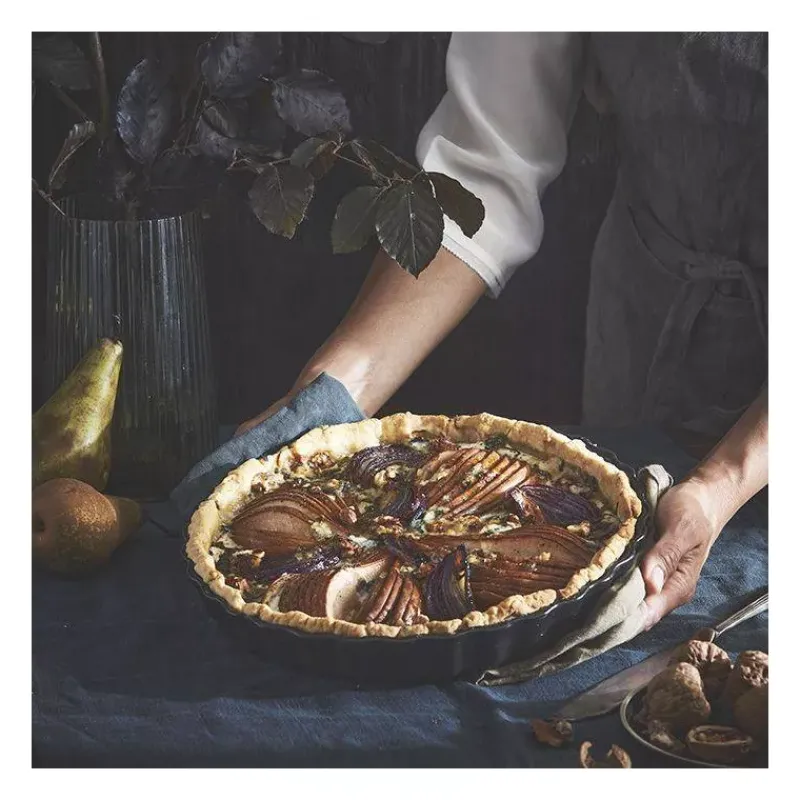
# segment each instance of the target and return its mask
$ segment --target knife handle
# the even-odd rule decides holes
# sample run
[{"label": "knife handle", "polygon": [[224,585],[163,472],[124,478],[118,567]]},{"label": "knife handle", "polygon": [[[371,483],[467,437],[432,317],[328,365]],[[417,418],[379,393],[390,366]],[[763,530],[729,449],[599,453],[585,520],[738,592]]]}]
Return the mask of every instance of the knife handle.
[{"label": "knife handle", "polygon": [[710,629],[713,633],[714,639],[726,631],[745,621],[767,609],[768,605],[768,593],[764,593],[753,601],[742,608]]}]

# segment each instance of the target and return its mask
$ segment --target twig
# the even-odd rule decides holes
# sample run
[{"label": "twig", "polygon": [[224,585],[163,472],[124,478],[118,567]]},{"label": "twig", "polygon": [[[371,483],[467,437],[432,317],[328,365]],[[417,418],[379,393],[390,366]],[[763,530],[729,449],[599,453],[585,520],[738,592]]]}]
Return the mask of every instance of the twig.
[{"label": "twig", "polygon": [[90,117],[83,110],[78,104],[57,85],[50,83],[49,85],[59,99],[68,107],[85,121],[91,121]]},{"label": "twig", "polygon": [[247,158],[240,158],[236,157],[225,169],[226,172],[245,171],[249,171],[259,173],[266,166],[273,166],[276,164],[282,162],[268,162],[264,164],[258,164]]},{"label": "twig", "polygon": [[337,151],[333,154],[341,160],[351,164],[367,172],[371,175],[377,175],[384,178],[389,179],[388,177],[379,172],[371,170],[362,163],[361,163],[342,155]]},{"label": "twig", "polygon": [[351,164],[361,169],[366,172],[371,176],[376,176],[391,184],[394,179],[378,171],[374,171],[367,167],[363,164],[340,154],[337,150],[334,155],[341,160]]},{"label": "twig", "polygon": [[[392,152],[392,154],[395,158],[405,166],[411,170],[415,170],[418,168],[414,165],[407,161],[403,158]],[[417,175],[421,172],[425,170],[420,170]]]},{"label": "twig", "polygon": [[[204,93],[207,87],[202,74],[202,65],[200,75],[199,73],[194,87],[197,93],[195,104],[189,124],[185,131],[185,136],[182,147],[184,148],[188,147],[194,133],[202,111],[201,105],[204,100]],[[210,42],[217,38],[218,34],[216,34],[210,39],[199,46],[195,53],[195,66],[197,67],[198,60],[202,49]],[[179,140],[184,134],[185,123],[183,121],[180,130],[173,143],[173,147],[177,145]]]},{"label": "twig", "polygon": [[201,78],[197,91],[197,97],[190,121],[189,126],[186,131],[183,146],[184,147],[188,146],[194,133],[201,114],[205,88],[205,83]]},{"label": "twig", "polygon": [[105,64],[101,42],[99,33],[91,33],[90,40],[91,48],[95,63],[98,75],[101,112],[99,126],[101,140],[104,141],[108,136],[110,132],[110,102]]},{"label": "twig", "polygon": [[35,179],[32,179],[32,188],[44,201],[64,217],[66,217],[65,213],[55,202],[49,194],[42,190]]},{"label": "twig", "polygon": [[199,91],[199,87],[197,83],[188,90],[187,96],[181,100],[181,115],[180,124],[171,144],[167,150],[169,151],[181,149],[180,141],[185,135],[189,121],[186,115],[186,103],[193,97],[194,93]]}]

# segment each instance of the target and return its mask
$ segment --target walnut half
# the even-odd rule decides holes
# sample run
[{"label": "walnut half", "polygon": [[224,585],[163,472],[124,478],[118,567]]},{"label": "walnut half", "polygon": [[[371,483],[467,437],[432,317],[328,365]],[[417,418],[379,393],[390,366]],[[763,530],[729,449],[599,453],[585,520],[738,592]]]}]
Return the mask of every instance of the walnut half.
[{"label": "walnut half", "polygon": [[620,747],[614,744],[603,759],[599,760],[593,759],[590,752],[592,747],[592,743],[588,741],[582,743],[579,754],[580,765],[585,768],[632,768],[632,762],[627,752]]},{"label": "walnut half", "polygon": [[687,733],[686,741],[688,748],[692,754],[702,759],[719,763],[732,764],[741,761],[756,749],[756,745],[752,737],[733,727],[717,725],[703,725],[694,728]]},{"label": "walnut half", "polygon": [[566,720],[560,719],[534,719],[531,723],[532,730],[537,740],[542,743],[555,747],[561,747],[572,740],[573,736],[573,731],[571,723]]}]

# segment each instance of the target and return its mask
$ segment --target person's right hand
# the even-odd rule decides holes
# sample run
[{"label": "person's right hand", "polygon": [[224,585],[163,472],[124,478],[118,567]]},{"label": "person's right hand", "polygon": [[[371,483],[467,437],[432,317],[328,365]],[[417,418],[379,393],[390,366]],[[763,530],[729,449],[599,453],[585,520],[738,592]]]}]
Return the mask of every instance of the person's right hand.
[{"label": "person's right hand", "polygon": [[240,424],[234,433],[234,437],[243,434],[270,417],[280,409],[286,405],[290,399],[290,395],[286,395],[268,407],[267,409],[256,416]]},{"label": "person's right hand", "polygon": [[322,372],[326,372],[343,384],[366,417],[375,414],[424,359],[460,321],[486,291],[486,284],[471,268],[445,248],[441,248],[433,262],[416,279],[404,271],[383,250],[379,250],[367,279],[345,318],[303,369],[295,384],[286,395],[257,416],[242,423],[233,435],[241,435],[271,416],[288,402],[290,398]]}]

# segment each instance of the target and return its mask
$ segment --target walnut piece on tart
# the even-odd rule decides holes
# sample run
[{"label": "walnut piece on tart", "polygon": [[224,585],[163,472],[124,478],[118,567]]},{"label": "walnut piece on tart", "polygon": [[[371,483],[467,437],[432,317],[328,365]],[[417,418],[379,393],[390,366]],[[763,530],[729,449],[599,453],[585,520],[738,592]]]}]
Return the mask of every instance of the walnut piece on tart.
[{"label": "walnut piece on tart", "polygon": [[189,526],[187,554],[211,591],[223,598],[234,611],[312,632],[329,632],[351,636],[401,636],[450,633],[537,612],[561,597],[571,597],[615,563],[632,539],[641,504],[624,473],[584,446],[544,426],[486,415],[455,417],[400,415],[314,429],[275,454],[246,462],[229,474],[195,512]]}]

